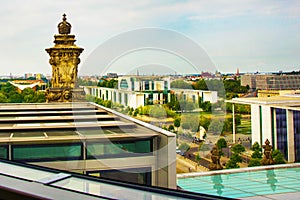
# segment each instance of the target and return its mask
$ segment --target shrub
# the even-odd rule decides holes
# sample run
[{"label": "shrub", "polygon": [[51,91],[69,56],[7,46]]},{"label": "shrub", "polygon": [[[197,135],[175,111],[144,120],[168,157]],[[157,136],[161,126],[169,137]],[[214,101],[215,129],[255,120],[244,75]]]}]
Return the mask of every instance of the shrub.
[{"label": "shrub", "polygon": [[262,151],[262,150],[258,142],[256,142],[253,144],[251,149],[254,151],[259,150],[257,151]]},{"label": "shrub", "polygon": [[231,151],[237,154],[239,154],[245,151],[245,147],[244,146],[240,144],[238,144],[234,145],[231,149]]},{"label": "shrub", "polygon": [[175,129],[173,125],[171,125],[173,124],[169,125],[168,130],[169,131],[174,131]]},{"label": "shrub", "polygon": [[275,149],[272,153],[272,155],[274,162],[274,164],[285,164],[286,162],[283,155],[280,151],[276,149],[276,151]]},{"label": "shrub", "polygon": [[166,117],[166,112],[164,108],[162,106],[158,105],[155,105],[151,106],[149,113],[150,116],[153,117],[158,118],[162,118]]},{"label": "shrub", "polygon": [[248,167],[261,166],[261,161],[260,160],[262,159],[257,158],[253,158],[251,159],[250,160],[248,166]]},{"label": "shrub", "polygon": [[216,144],[218,148],[219,149],[226,148],[227,147],[227,143],[225,139],[224,138],[220,138],[217,142]]},{"label": "shrub", "polygon": [[251,158],[262,158],[262,153],[258,150],[256,150],[252,153]]},{"label": "shrub", "polygon": [[227,169],[235,168],[239,168],[241,167],[237,164],[238,163],[233,160],[229,159],[225,166]]}]

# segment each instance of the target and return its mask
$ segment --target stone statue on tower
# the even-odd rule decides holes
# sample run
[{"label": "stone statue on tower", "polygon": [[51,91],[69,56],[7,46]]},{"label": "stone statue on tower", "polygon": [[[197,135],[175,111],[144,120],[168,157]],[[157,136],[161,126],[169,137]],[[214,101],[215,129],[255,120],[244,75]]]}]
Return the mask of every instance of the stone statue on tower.
[{"label": "stone statue on tower", "polygon": [[47,48],[46,51],[50,56],[49,62],[52,67],[52,72],[51,87],[46,89],[46,102],[61,102],[82,101],[84,98],[84,93],[83,89],[78,87],[76,83],[77,79],[78,67],[79,62],[80,64],[80,55],[84,49],[76,46],[75,43],[75,35],[70,34],[72,25],[67,21],[66,16],[67,15],[63,14],[63,21],[58,24],[58,34],[54,36],[55,40],[54,41],[55,45],[51,48]]}]

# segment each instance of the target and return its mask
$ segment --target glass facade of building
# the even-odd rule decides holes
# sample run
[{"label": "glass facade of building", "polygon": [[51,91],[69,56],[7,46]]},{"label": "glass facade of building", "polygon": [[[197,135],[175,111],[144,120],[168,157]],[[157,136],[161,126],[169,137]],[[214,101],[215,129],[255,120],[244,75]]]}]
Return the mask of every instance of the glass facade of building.
[{"label": "glass facade of building", "polygon": [[287,127],[286,110],[284,109],[275,108],[276,116],[276,127],[277,139],[276,137],[277,145],[277,149],[281,151],[283,153],[286,160],[288,159],[288,153],[287,136]]},{"label": "glass facade of building", "polygon": [[137,156],[140,156],[151,155],[152,149],[152,141],[150,140],[140,140],[142,141],[138,141],[116,142],[110,142],[104,143],[99,142],[87,143],[87,159],[103,158],[107,157],[111,158],[112,157]]},{"label": "glass facade of building", "polygon": [[[78,160],[83,160],[83,143],[63,143],[61,144],[42,144],[20,145],[11,145],[12,152],[11,155],[12,160],[19,161],[29,162],[38,161],[55,161]],[[130,141],[116,142],[87,142],[86,147],[86,159],[107,158],[126,157],[147,156],[152,155],[153,147],[153,143],[151,138],[147,140]],[[2,145],[0,148],[0,158],[4,159],[8,159],[8,146]]]},{"label": "glass facade of building", "polygon": [[0,159],[8,159],[8,146],[7,145],[4,145],[0,146]]},{"label": "glass facade of building", "polygon": [[104,178],[116,180],[124,182],[129,182],[134,183],[151,186],[151,168],[146,168],[148,167],[144,168],[134,168],[118,170],[110,170],[90,171],[86,173],[89,175]]},{"label": "glass facade of building", "polygon": [[295,154],[295,161],[298,162],[300,161],[300,111],[293,111],[294,130],[294,138]]},{"label": "glass facade of building", "polygon": [[19,161],[46,161],[67,160],[79,160],[83,159],[82,154],[82,144],[78,143],[73,144],[72,143],[68,144],[48,144],[20,145],[12,145],[12,160]]}]

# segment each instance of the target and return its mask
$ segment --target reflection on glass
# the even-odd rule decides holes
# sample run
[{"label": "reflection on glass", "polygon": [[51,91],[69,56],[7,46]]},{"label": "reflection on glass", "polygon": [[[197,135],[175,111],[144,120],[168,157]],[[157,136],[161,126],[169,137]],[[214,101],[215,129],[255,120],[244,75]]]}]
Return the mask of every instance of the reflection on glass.
[{"label": "reflection on glass", "polygon": [[276,175],[274,171],[275,170],[267,170],[266,173],[267,179],[267,183],[271,185],[270,186],[273,192],[274,191],[276,190],[276,185],[274,184],[278,182],[277,178],[276,180]]},{"label": "reflection on glass", "polygon": [[158,199],[162,200],[177,199],[183,199],[179,197],[177,198],[171,197],[171,198],[165,195],[156,193],[143,191],[124,187],[120,186],[103,183],[94,181],[86,180],[81,179],[72,177],[64,180],[53,183],[52,185],[63,188],[82,192],[95,195],[102,197],[106,197],[116,199],[123,199],[130,200],[134,198],[135,199]]},{"label": "reflection on glass", "polygon": [[220,196],[221,196],[223,192],[222,190],[224,187],[225,186],[221,183],[223,182],[221,175],[215,175],[211,177],[211,181],[212,180],[214,184],[213,188],[216,189],[217,194]]},{"label": "reflection on glass", "polygon": [[1,174],[9,175],[15,177],[25,179],[32,181],[36,181],[49,177],[55,173],[53,173],[44,171],[33,169],[26,167],[22,167],[20,166],[3,163],[1,162],[0,164]]}]

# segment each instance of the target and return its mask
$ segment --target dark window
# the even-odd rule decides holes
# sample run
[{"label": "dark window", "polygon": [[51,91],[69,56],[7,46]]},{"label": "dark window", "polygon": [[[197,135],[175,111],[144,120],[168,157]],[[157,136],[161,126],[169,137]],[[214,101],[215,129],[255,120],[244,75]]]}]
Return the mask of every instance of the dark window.
[{"label": "dark window", "polygon": [[143,168],[134,168],[118,170],[108,170],[94,171],[90,171],[86,173],[89,175],[104,178],[116,180],[124,182],[128,182],[133,183],[147,185],[151,186],[152,185],[151,182],[151,168],[149,167],[145,167]]},{"label": "dark window", "polygon": [[125,106],[128,106],[128,94],[124,94],[124,100]]},{"label": "dark window", "polygon": [[128,84],[126,79],[122,79],[120,83],[120,88],[123,89],[128,89]]},{"label": "dark window", "polygon": [[87,158],[90,159],[107,157],[111,158],[112,157],[135,156],[144,156],[152,154],[152,140],[142,140],[138,141],[133,141],[119,142],[95,143],[87,143]]},{"label": "dark window", "polygon": [[119,93],[119,103],[123,104],[122,103],[122,93]]},{"label": "dark window", "polygon": [[114,102],[117,102],[116,97],[116,92],[113,93],[114,97],[113,95]]},{"label": "dark window", "polygon": [[45,161],[66,160],[79,160],[83,159],[82,154],[82,145],[81,143],[77,143],[69,144],[63,143],[65,144],[60,144],[38,145],[34,144],[28,145],[13,145],[12,148],[12,160],[21,161]]},{"label": "dark window", "polygon": [[195,95],[192,95],[192,100],[194,104],[196,102],[196,98]]},{"label": "dark window", "polygon": [[168,82],[166,81],[164,81],[164,90],[168,90]]},{"label": "dark window", "polygon": [[145,90],[149,90],[149,81],[145,81]]},{"label": "dark window", "polygon": [[153,94],[149,94],[148,99],[149,105],[153,105]]},{"label": "dark window", "polygon": [[300,111],[293,111],[294,128],[294,138],[295,154],[295,161],[298,162],[300,161]]},{"label": "dark window", "polygon": [[283,109],[276,108],[276,123],[277,141],[277,149],[281,151],[284,155],[284,156],[286,160],[288,156],[287,141],[287,124],[286,115],[286,111],[287,110]]},{"label": "dark window", "polygon": [[8,159],[8,146],[6,145],[4,146],[0,146],[0,158],[3,159]]}]

